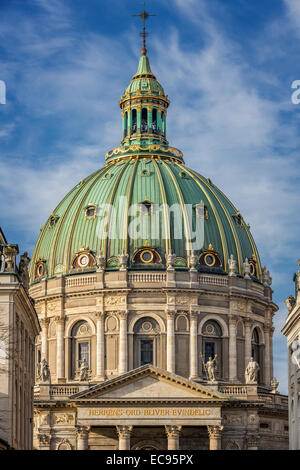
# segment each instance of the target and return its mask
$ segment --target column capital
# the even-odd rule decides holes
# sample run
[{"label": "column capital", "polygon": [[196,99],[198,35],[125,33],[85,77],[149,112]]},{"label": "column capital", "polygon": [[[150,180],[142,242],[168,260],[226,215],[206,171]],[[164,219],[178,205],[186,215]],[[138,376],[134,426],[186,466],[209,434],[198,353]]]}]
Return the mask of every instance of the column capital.
[{"label": "column capital", "polygon": [[83,438],[87,437],[88,434],[91,428],[90,426],[76,426],[76,431],[77,435],[79,438]]},{"label": "column capital", "polygon": [[179,438],[179,435],[182,428],[182,426],[172,425],[165,425],[165,427],[166,433],[168,438]]},{"label": "column capital", "polygon": [[167,319],[173,319],[171,320],[175,319],[176,311],[175,309],[166,308],[166,311]]},{"label": "column capital", "polygon": [[97,310],[95,313],[95,317],[98,319],[103,320],[105,316],[105,314],[104,310]]},{"label": "column capital", "polygon": [[209,425],[207,426],[209,437],[212,438],[218,439],[221,438],[222,432],[224,428],[224,426],[222,425]]},{"label": "column capital", "polygon": [[117,425],[116,427],[119,438],[128,438],[126,439],[130,438],[131,433],[133,429],[133,426],[125,425]]},{"label": "column capital", "polygon": [[236,315],[230,314],[228,317],[229,325],[236,325],[238,318]]},{"label": "column capital", "polygon": [[128,316],[128,310],[120,310],[118,313],[120,319],[126,320]]},{"label": "column capital", "polygon": [[40,324],[42,328],[47,328],[49,326],[50,320],[49,318],[43,318],[39,320]]},{"label": "column capital", "polygon": [[197,319],[199,314],[200,314],[200,309],[196,309],[191,307],[189,313],[191,319]]},{"label": "column capital", "polygon": [[65,320],[64,316],[63,318],[59,316],[55,316],[55,320],[56,324],[63,325],[65,324]]}]

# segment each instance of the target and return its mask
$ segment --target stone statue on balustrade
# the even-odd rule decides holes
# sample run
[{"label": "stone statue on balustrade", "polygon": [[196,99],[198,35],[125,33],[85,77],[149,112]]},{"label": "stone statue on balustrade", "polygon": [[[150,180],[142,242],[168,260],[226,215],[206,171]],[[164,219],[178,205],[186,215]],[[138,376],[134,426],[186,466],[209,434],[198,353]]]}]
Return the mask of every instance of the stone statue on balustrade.
[{"label": "stone statue on balustrade", "polygon": [[232,276],[236,276],[236,273],[237,263],[232,254],[231,255],[228,261],[229,272],[229,276],[232,277]]},{"label": "stone statue on balustrade", "polygon": [[85,358],[81,361],[80,368],[79,377],[80,381],[88,381],[89,377],[89,371],[87,362]]},{"label": "stone statue on balustrade", "polygon": [[50,369],[47,361],[45,360],[47,359],[43,359],[41,362],[40,370],[40,374],[42,382],[46,383],[50,382]]},{"label": "stone statue on balustrade", "polygon": [[208,378],[210,382],[214,383],[216,382],[215,375],[215,365],[217,357],[217,355],[216,354],[213,360],[212,357],[209,357],[209,359],[205,365],[205,367],[207,371]]},{"label": "stone statue on balustrade", "polygon": [[259,372],[260,368],[257,362],[251,357],[249,362],[246,368],[245,373],[245,378],[246,384],[257,384],[258,374],[258,370]]},{"label": "stone statue on balustrade", "polygon": [[29,286],[29,273],[28,268],[30,261],[30,259],[27,252],[25,252],[20,258],[19,269],[19,273],[20,277],[25,289],[28,290]]}]

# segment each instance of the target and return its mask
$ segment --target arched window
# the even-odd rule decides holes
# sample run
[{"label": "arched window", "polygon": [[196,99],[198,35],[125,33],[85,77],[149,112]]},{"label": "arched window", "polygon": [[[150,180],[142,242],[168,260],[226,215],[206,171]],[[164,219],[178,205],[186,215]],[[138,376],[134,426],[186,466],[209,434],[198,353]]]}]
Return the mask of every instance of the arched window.
[{"label": "arched window", "polygon": [[124,137],[126,137],[128,132],[128,113],[126,110],[124,118]]},{"label": "arched window", "polygon": [[153,318],[149,317],[143,317],[135,324],[134,329],[134,368],[147,364],[151,364],[158,365],[158,355],[160,340],[160,328],[157,322]]},{"label": "arched window", "polygon": [[143,108],[142,111],[141,129],[141,133],[145,133],[148,132],[148,112],[146,108]]},{"label": "arched window", "polygon": [[157,109],[154,108],[152,112],[152,132],[155,134],[159,133],[158,132],[157,119]]},{"label": "arched window", "polygon": [[165,114],[163,110],[161,113],[161,130],[163,135],[165,135]]},{"label": "arched window", "polygon": [[263,361],[262,360],[262,350],[260,344],[260,338],[259,333],[257,328],[254,328],[252,333],[251,344],[251,355],[255,361],[259,364],[260,369],[258,372],[258,383],[262,382],[263,378],[263,370],[262,365]]},{"label": "arched window", "polygon": [[222,378],[222,331],[220,326],[215,320],[209,320],[205,322],[202,328],[202,348],[203,346],[202,354],[202,358],[203,376],[207,375],[206,374],[206,370],[204,366],[210,358],[214,359],[216,355],[217,356],[215,364],[215,378]]},{"label": "arched window", "polygon": [[255,327],[252,334],[251,347],[251,354],[253,358],[256,362],[259,362],[259,336],[258,332],[256,328]]},{"label": "arched window", "polygon": [[91,331],[89,326],[87,322],[82,320],[78,322],[73,326],[71,334],[71,374],[73,379],[79,379],[80,375],[80,367],[84,361],[90,370],[91,359],[90,357],[91,343]]},{"label": "arched window", "polygon": [[132,134],[136,133],[137,129],[137,113],[136,109],[133,109],[132,112]]}]

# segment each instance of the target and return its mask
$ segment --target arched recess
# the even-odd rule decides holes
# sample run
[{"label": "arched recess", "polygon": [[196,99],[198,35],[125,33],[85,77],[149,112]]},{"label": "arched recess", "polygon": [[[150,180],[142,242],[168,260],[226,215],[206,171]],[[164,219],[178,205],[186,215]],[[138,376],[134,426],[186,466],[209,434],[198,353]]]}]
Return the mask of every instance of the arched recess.
[{"label": "arched recess", "polygon": [[130,319],[128,326],[128,333],[133,335],[134,331],[134,325],[135,325],[137,321],[144,317],[150,317],[157,321],[159,325],[161,333],[166,333],[166,326],[162,318],[158,314],[151,312],[144,312],[136,314],[133,318]]},{"label": "arched recess", "polygon": [[183,313],[179,313],[176,317],[175,322],[175,331],[178,332],[176,331],[180,332],[185,333],[189,331],[189,324],[187,315]]},{"label": "arched recess", "polygon": [[203,353],[205,348],[205,342],[204,337],[202,333],[204,324],[208,321],[214,321],[218,323],[221,329],[222,334],[221,337],[222,340],[221,345],[221,351],[220,355],[217,359],[217,365],[218,373],[216,373],[216,377],[226,379],[228,378],[229,370],[229,366],[228,357],[229,351],[228,338],[229,334],[228,327],[224,319],[221,315],[211,313],[204,316],[200,321],[198,327],[198,350],[201,355],[199,358],[199,368],[200,376],[206,378],[206,370],[204,366],[204,357]]},{"label": "arched recess", "polygon": [[223,343],[223,338],[222,329],[220,324],[217,320],[213,319],[209,319],[203,324],[201,332],[202,338],[202,364],[203,368],[202,373],[206,376],[206,370],[204,366],[209,360],[215,359],[215,378],[220,380],[224,376],[223,372],[224,368],[224,356],[225,358]]},{"label": "arched recess", "polygon": [[175,364],[175,373],[180,376],[185,377],[189,377],[189,362],[187,359],[189,356],[190,341],[189,326],[189,320],[188,315],[183,312],[176,314],[175,323],[175,355],[176,359]]},{"label": "arched recess", "polygon": [[74,324],[71,330],[70,341],[70,361],[71,379],[80,379],[80,367],[84,362],[90,371],[91,367],[91,362],[92,340],[92,332],[89,323],[85,320],[80,320]]},{"label": "arched recess", "polygon": [[92,335],[96,335],[96,326],[92,319],[89,317],[82,317],[82,315],[77,315],[79,316],[73,317],[67,322],[65,329],[65,335],[66,337],[70,337],[71,335],[71,331],[73,327],[76,323],[80,321],[84,321],[88,323],[91,329],[91,333]]},{"label": "arched recess", "polygon": [[256,322],[252,325],[251,330],[251,335],[252,337],[253,330],[256,329],[257,329],[259,337],[259,343],[262,344],[260,345],[265,344],[264,332],[262,326],[257,322]]},{"label": "arched recess", "polygon": [[251,333],[251,355],[256,362],[258,363],[260,368],[258,372],[258,384],[263,383],[264,379],[264,356],[265,352],[264,337],[263,331],[260,326],[260,325],[256,323],[252,326]]},{"label": "arched recess", "polygon": [[163,450],[163,448],[159,442],[150,440],[142,440],[144,441],[140,441],[132,447],[132,450],[152,450],[154,451],[159,450]]},{"label": "arched recess", "polygon": [[161,361],[161,330],[157,321],[148,315],[135,322],[133,332],[133,367],[136,368],[146,364],[151,364],[159,366]]},{"label": "arched recess", "polygon": [[198,327],[198,334],[201,334],[204,323],[209,320],[214,320],[220,324],[222,331],[222,335],[224,338],[229,336],[228,327],[222,316],[215,314],[208,314],[200,320]]},{"label": "arched recess", "polygon": [[104,327],[105,331],[105,352],[106,350],[105,359],[105,367],[106,373],[108,377],[117,373],[118,366],[119,348],[119,319],[116,313],[110,312],[106,315]]}]

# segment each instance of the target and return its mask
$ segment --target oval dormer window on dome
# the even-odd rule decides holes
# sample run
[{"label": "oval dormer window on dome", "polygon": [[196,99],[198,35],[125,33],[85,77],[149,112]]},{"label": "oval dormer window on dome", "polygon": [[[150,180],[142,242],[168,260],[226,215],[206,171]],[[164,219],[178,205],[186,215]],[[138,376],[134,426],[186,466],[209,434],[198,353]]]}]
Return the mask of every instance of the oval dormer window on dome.
[{"label": "oval dormer window on dome", "polygon": [[51,216],[49,222],[49,228],[53,228],[56,224],[59,218],[58,216],[52,215]]},{"label": "oval dormer window on dome", "polygon": [[249,258],[250,270],[250,275],[254,277],[257,277],[257,265],[256,261],[253,256],[250,260]]},{"label": "oval dormer window on dome", "polygon": [[43,260],[38,260],[36,264],[35,271],[35,279],[39,279],[44,277],[46,274],[46,270],[45,261]]},{"label": "oval dormer window on dome", "polygon": [[206,267],[210,268],[215,267],[213,268],[218,268],[222,267],[222,262],[220,257],[218,253],[213,248],[211,244],[210,244],[208,249],[204,250],[203,249],[199,259],[199,264]]},{"label": "oval dormer window on dome", "polygon": [[89,203],[85,208],[85,218],[88,219],[94,219],[96,217],[97,207],[95,204],[91,203]]},{"label": "oval dormer window on dome", "polygon": [[158,252],[154,247],[144,246],[137,250],[133,257],[133,263],[136,264],[145,264],[143,265],[152,264],[158,264],[162,262],[161,256]]},{"label": "oval dormer window on dome", "polygon": [[76,253],[72,265],[74,269],[83,269],[95,266],[96,265],[96,261],[94,256],[93,255],[90,250],[86,250],[83,246],[80,251]]}]

